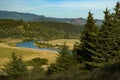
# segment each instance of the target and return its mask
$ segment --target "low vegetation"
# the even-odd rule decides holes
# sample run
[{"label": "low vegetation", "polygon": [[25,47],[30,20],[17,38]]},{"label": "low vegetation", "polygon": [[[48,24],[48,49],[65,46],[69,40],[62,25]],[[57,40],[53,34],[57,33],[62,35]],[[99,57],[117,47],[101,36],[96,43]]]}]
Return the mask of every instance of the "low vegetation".
[{"label": "low vegetation", "polygon": [[77,39],[55,39],[57,40],[46,41],[38,42],[40,41],[35,42],[35,45],[41,48],[52,48],[57,49],[61,48],[64,43],[72,50],[74,46],[75,43],[79,43],[79,40]]}]

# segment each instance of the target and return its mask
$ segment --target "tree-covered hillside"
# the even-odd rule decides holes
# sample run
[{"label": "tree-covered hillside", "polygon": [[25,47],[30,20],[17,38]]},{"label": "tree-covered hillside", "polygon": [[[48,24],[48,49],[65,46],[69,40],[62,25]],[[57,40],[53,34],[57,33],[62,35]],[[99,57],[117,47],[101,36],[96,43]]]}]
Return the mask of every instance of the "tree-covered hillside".
[{"label": "tree-covered hillside", "polygon": [[66,23],[52,22],[23,22],[22,20],[14,21],[16,20],[6,19],[0,19],[0,38],[6,38],[10,37],[15,38],[27,38],[42,39],[46,40],[50,39],[63,38],[79,38],[79,35],[81,28],[80,26],[76,26],[71,24]]},{"label": "tree-covered hillside", "polygon": [[[51,17],[47,17],[43,15],[39,15],[28,13],[15,12],[9,11],[1,11],[0,9],[0,18],[4,19],[8,19],[21,20],[22,19],[24,21],[38,22],[45,21],[51,21],[55,22],[53,21],[59,22],[63,22],[72,24],[77,25],[84,25],[86,23],[86,19],[82,18],[59,18]],[[97,25],[101,25],[102,24],[102,20],[96,19],[96,23]]]}]

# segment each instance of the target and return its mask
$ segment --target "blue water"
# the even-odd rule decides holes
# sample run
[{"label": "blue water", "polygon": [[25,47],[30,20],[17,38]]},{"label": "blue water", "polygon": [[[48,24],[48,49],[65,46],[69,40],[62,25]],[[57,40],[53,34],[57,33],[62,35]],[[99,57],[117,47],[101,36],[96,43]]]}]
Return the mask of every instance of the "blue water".
[{"label": "blue water", "polygon": [[30,48],[34,49],[43,50],[46,50],[57,51],[59,50],[48,48],[40,48],[36,46],[34,46],[34,41],[31,41],[27,42],[21,42],[16,44],[17,48],[18,47]]}]

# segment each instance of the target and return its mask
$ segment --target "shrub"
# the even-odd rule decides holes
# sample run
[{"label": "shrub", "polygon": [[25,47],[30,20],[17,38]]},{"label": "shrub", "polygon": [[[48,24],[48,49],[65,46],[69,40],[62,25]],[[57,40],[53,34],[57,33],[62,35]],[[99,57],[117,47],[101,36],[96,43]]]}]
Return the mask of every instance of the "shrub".
[{"label": "shrub", "polygon": [[12,53],[12,54],[9,59],[10,59],[9,64],[8,62],[5,66],[4,64],[4,68],[1,69],[9,76],[13,78],[24,77],[28,75],[28,70],[26,65],[23,61],[22,57],[20,56],[18,56],[14,53]]}]

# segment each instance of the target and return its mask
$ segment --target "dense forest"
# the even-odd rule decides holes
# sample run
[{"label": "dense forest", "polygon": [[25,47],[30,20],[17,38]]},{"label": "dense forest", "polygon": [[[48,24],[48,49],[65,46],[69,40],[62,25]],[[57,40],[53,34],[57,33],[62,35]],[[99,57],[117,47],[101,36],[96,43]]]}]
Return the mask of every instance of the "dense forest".
[{"label": "dense forest", "polygon": [[[95,23],[95,21],[93,15],[90,11],[88,13],[87,22],[84,26],[80,34],[80,42],[82,43],[75,43],[75,44],[71,54],[71,52],[66,44],[63,44],[62,47],[59,52],[58,57],[56,57],[56,62],[52,64],[49,65],[47,70],[43,70],[41,67],[42,63],[47,64],[47,60],[42,60],[37,58],[32,60],[32,65],[33,67],[30,71],[27,67],[27,64],[23,60],[21,56],[18,56],[13,53],[10,58],[10,62],[5,65],[3,69],[2,69],[5,74],[1,76],[1,80],[120,80],[120,2],[117,2],[115,7],[114,8],[114,12],[110,12],[110,10],[106,8],[104,12],[104,20],[102,25],[99,30]],[[75,32],[80,32],[75,29],[79,27],[69,28],[71,32],[67,32],[65,27],[63,26],[66,24],[56,23],[55,23],[51,25],[47,25],[52,23],[46,22],[42,22],[40,23],[24,23],[24,25],[30,25],[27,27],[23,26],[23,28],[19,27],[20,32],[24,32],[29,31],[27,33],[31,34],[31,37],[35,37],[37,33],[33,31],[37,31],[45,32],[45,33],[49,32],[49,29],[52,30],[52,27],[54,27],[53,33],[57,30],[55,28],[59,28],[56,33],[60,34],[56,36],[58,36],[63,35],[58,31],[63,32],[69,33],[69,37],[73,36],[77,36]],[[49,28],[45,28],[46,31],[37,28],[42,25],[46,26],[44,25],[51,27]],[[16,28],[9,29],[12,27],[7,28],[3,27],[3,29],[11,32]],[[62,25],[58,27],[54,26],[52,25],[59,25],[57,24]],[[19,36],[19,34],[15,35],[17,36],[14,35],[14,37]],[[52,32],[48,34],[53,35]],[[6,34],[6,36],[7,36],[11,34]],[[64,27],[65,28],[64,29],[60,27]],[[15,34],[19,32],[18,30]],[[6,25],[5,23],[3,26]],[[70,27],[70,23],[69,26],[67,27]],[[45,37],[49,38],[48,36]],[[27,35],[28,34],[24,35],[27,36]],[[74,32],[71,31],[76,31]]]},{"label": "dense forest", "polygon": [[38,39],[47,40],[61,38],[79,38],[80,30],[81,30],[81,26],[78,26],[66,23],[54,22],[23,22],[22,20],[14,21],[16,20],[6,19],[0,19],[0,38],[9,38],[7,37],[15,38],[27,38]]}]

